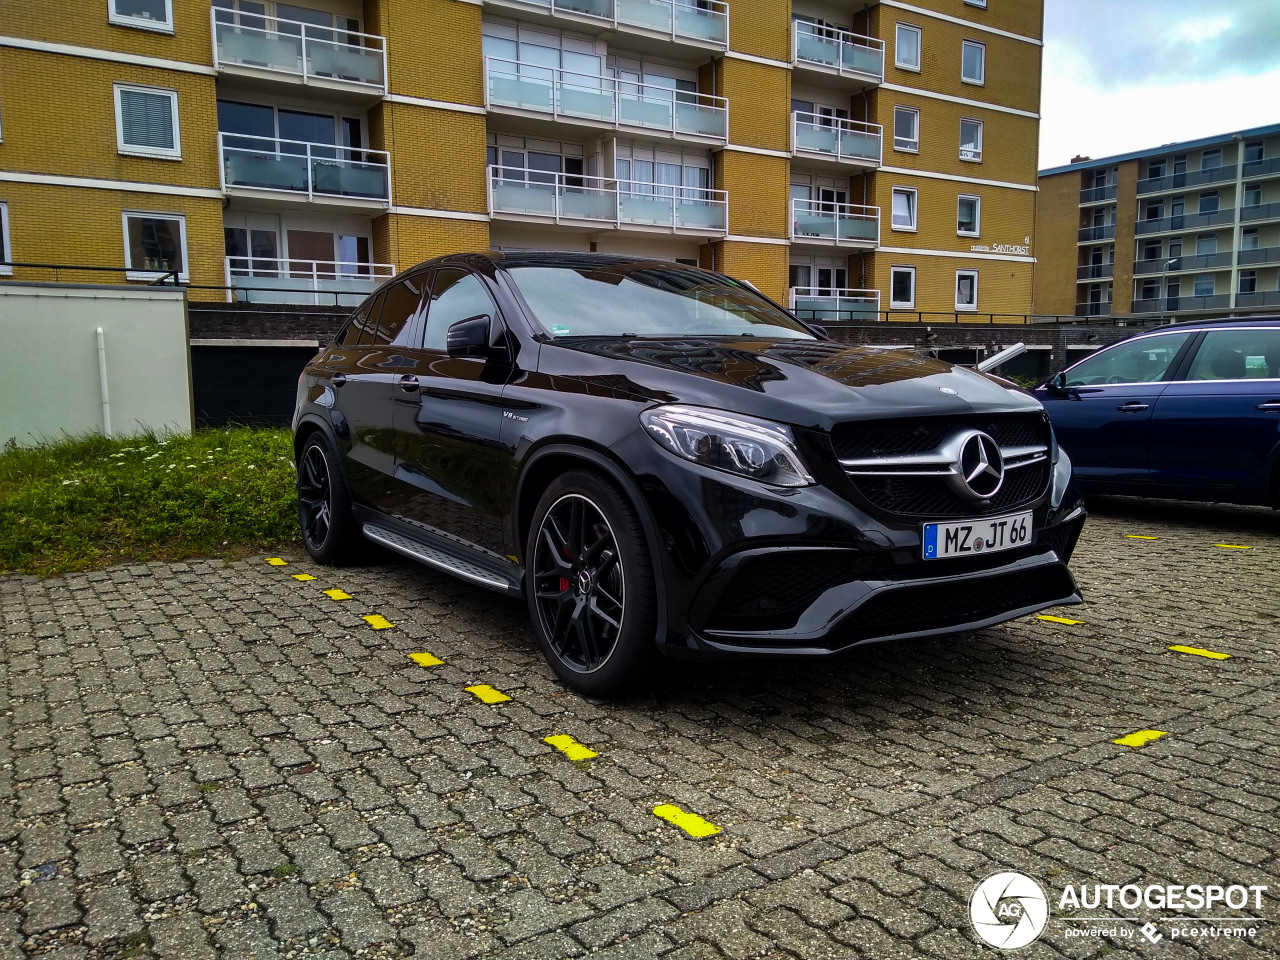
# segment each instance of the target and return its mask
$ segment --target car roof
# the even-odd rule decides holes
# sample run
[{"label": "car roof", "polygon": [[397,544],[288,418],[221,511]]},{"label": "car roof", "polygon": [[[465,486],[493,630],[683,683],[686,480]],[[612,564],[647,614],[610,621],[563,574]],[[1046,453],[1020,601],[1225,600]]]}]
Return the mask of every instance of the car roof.
[{"label": "car roof", "polygon": [[1271,325],[1280,324],[1280,316],[1268,315],[1266,316],[1217,318],[1176,322],[1163,327],[1155,328],[1151,332],[1164,331],[1173,329],[1184,330],[1195,330],[1203,328],[1211,329],[1223,326],[1234,326]]}]

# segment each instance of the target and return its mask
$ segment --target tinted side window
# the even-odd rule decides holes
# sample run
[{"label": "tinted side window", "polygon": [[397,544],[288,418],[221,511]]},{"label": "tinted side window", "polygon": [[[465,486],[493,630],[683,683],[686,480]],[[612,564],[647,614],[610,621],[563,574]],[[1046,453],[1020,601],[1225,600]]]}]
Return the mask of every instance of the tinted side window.
[{"label": "tinted side window", "polygon": [[394,284],[385,291],[374,342],[377,346],[403,342],[402,338],[408,335],[412,319],[420,308],[422,291],[420,278],[410,278]]},{"label": "tinted side window", "polygon": [[1149,383],[1161,380],[1179,351],[1191,334],[1187,332],[1145,338],[1109,348],[1079,363],[1066,374],[1067,386],[1101,385],[1111,383]]},{"label": "tinted side window", "polygon": [[1231,380],[1280,378],[1280,328],[1272,330],[1228,330],[1212,331],[1206,334],[1188,374],[1188,380]]},{"label": "tinted side window", "polygon": [[458,321],[482,314],[495,315],[496,311],[493,303],[479,279],[475,275],[452,269],[442,269],[436,273],[428,315],[424,348],[442,351],[446,348],[447,331],[449,326]]},{"label": "tinted side window", "polygon": [[379,294],[364,301],[356,310],[347,324],[334,340],[335,345],[342,346],[368,345],[373,343],[383,294]]}]

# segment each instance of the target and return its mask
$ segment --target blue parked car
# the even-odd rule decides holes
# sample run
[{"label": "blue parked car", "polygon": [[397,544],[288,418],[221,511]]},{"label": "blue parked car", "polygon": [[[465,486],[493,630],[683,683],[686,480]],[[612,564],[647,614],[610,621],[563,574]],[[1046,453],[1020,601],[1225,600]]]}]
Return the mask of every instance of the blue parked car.
[{"label": "blue parked car", "polygon": [[1050,416],[1060,446],[1070,455],[1084,492],[1280,506],[1280,318],[1268,317],[1178,324],[1139,334],[1100,350],[1038,385],[1033,391]]}]

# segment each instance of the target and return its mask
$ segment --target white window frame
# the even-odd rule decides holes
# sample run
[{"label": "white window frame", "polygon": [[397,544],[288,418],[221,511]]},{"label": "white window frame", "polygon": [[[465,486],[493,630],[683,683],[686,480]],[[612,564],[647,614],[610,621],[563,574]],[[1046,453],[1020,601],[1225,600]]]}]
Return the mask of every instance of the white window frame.
[{"label": "white window frame", "polygon": [[[896,265],[891,267],[890,274],[890,287],[889,292],[891,309],[915,310],[916,278],[916,267],[906,265]],[[911,299],[907,301],[896,301],[892,300],[894,287],[893,276],[899,272],[909,273],[911,280]]]},{"label": "white window frame", "polygon": [[962,131],[960,139],[958,155],[960,160],[967,162],[981,163],[983,154],[984,122],[978,119],[967,117],[960,117],[961,129],[965,123],[976,124],[978,130],[976,156],[965,156]]},{"label": "white window frame", "polygon": [[[978,296],[979,270],[972,268],[962,268],[956,270],[955,293],[955,307],[956,311],[976,312],[978,308]],[[969,304],[962,304],[959,299],[959,293],[960,281],[963,276],[971,276],[973,283],[973,302]]]},{"label": "white window frame", "polygon": [[[3,255],[0,259],[11,262],[14,260],[10,237],[9,211],[7,201],[0,201],[0,240],[3,244]],[[0,270],[0,276],[11,276],[14,268],[10,265],[1,265]]]},{"label": "white window frame", "polygon": [[[965,39],[962,43],[961,69],[960,73],[962,82],[967,84],[979,86],[985,86],[985,66],[986,44],[981,42]],[[964,77],[964,51],[967,46],[977,47],[981,52],[981,58],[980,62],[981,70],[981,76],[975,80]]]},{"label": "white window frame", "polygon": [[[894,105],[894,121],[893,132],[894,150],[900,152],[919,153],[919,149],[921,133],[921,121],[919,108],[903,105]],[[915,119],[914,128],[915,135],[914,146],[899,146],[897,134],[897,116],[899,111],[913,114]]]},{"label": "white window frame", "polygon": [[[1213,274],[1195,274],[1193,281],[1193,297],[1215,296],[1217,294],[1216,285],[1216,280]],[[1203,293],[1199,292],[1202,281],[1207,281],[1210,287],[1210,293]]]},{"label": "white window frame", "polygon": [[[957,235],[964,237],[976,237],[980,236],[981,224],[981,197],[978,195],[973,195],[959,194],[957,201]],[[960,204],[966,200],[973,200],[975,209],[974,212],[974,229],[972,232],[966,231],[960,229]]]},{"label": "white window frame", "polygon": [[[901,232],[918,232],[918,192],[916,188],[894,186],[891,191],[890,220],[891,230]],[[900,226],[894,222],[893,211],[893,198],[899,193],[910,196],[911,224],[908,226]]]},{"label": "white window frame", "polygon": [[164,271],[141,269],[135,269],[130,261],[131,249],[129,234],[129,218],[172,220],[179,223],[179,235],[182,267],[178,275],[180,281],[189,281],[189,263],[185,215],[171,212],[136,210],[123,210],[122,215],[122,223],[126,273],[126,279],[137,281],[151,281],[166,275]]},{"label": "white window frame", "polygon": [[[113,95],[115,111],[118,153],[122,155],[135,156],[159,159],[180,160],[182,156],[180,125],[178,106],[178,93],[176,89],[155,87],[137,84],[115,83]],[[121,94],[124,90],[156,95],[166,95],[170,97],[174,145],[173,149],[153,148],[129,144],[124,141],[123,115]]]},{"label": "white window frame", "polygon": [[170,34],[174,34],[173,0],[165,0],[166,18],[164,22],[117,13],[117,0],[107,0],[109,20],[112,24]]},{"label": "white window frame", "polygon": [[[1254,293],[1258,291],[1257,278],[1257,271],[1253,269],[1239,271],[1238,286],[1237,293]],[[1245,288],[1246,278],[1250,284],[1250,289],[1246,290]]]},{"label": "white window frame", "polygon": [[[895,33],[895,47],[894,51],[896,68],[919,73],[922,69],[923,50],[922,35],[922,27],[897,21]],[[917,62],[913,64],[904,62],[899,57],[900,44],[898,39],[900,32],[904,30],[914,32],[916,36],[916,42]]]}]

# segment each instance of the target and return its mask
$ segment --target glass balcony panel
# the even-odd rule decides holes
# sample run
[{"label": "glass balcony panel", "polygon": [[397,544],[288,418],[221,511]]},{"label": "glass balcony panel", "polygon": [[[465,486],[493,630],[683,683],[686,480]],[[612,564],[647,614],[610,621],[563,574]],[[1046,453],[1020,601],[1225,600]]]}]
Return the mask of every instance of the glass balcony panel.
[{"label": "glass balcony panel", "polygon": [[880,137],[874,134],[848,130],[841,130],[839,142],[839,151],[841,155],[876,161],[880,160],[881,150],[881,142]]},{"label": "glass balcony panel", "polygon": [[797,149],[812,152],[819,152],[835,156],[839,155],[840,143],[839,131],[834,126],[823,126],[798,120],[796,127]]},{"label": "glass balcony panel", "polygon": [[826,213],[810,210],[802,210],[796,212],[794,220],[794,236],[799,237],[826,239],[836,239],[836,218],[834,213]]},{"label": "glass balcony panel", "polygon": [[617,19],[621,22],[671,34],[673,23],[673,4],[651,0],[617,0]]},{"label": "glass balcony panel", "polygon": [[555,217],[557,212],[557,193],[555,184],[539,183],[531,183],[508,179],[494,181],[492,189],[494,210],[500,212]]},{"label": "glass balcony panel", "polygon": [[792,288],[791,293],[792,310],[803,319],[839,322],[860,322],[877,321],[879,317],[879,297],[875,291],[842,290],[819,288]]},{"label": "glass balcony panel", "polygon": [[315,75],[354,81],[371,85],[385,86],[383,59],[381,50],[369,49],[351,45],[308,39],[306,45],[309,72]]},{"label": "glass balcony panel", "polygon": [[676,0],[674,5],[676,26],[675,31],[677,35],[727,45],[727,17],[716,12],[699,8],[693,5]]},{"label": "glass balcony panel", "polygon": [[615,194],[602,188],[580,187],[562,187],[561,208],[561,215],[567,218],[613,222],[615,218]]},{"label": "glass balcony panel", "polygon": [[844,239],[874,241],[878,240],[878,226],[874,220],[850,217],[840,217],[837,222],[839,239]]},{"label": "glass balcony panel", "polygon": [[883,73],[883,51],[854,44],[843,44],[843,69],[881,77]]},{"label": "glass balcony panel", "polygon": [[1240,221],[1254,221],[1258,220],[1280,218],[1280,202],[1272,202],[1257,205],[1242,207],[1240,211]]},{"label": "glass balcony panel", "polygon": [[619,220],[626,223],[650,225],[674,226],[674,198],[669,196],[656,196],[628,190],[628,186],[620,186],[619,195]]},{"label": "glass balcony panel", "polygon": [[489,94],[491,103],[500,105],[549,113],[553,112],[554,96],[554,87],[550,76],[538,77],[519,76],[494,66],[491,60],[489,76]]},{"label": "glass balcony panel", "polygon": [[820,64],[838,69],[841,61],[842,46],[839,42],[816,36],[810,33],[799,32],[796,39],[798,59],[806,62]]},{"label": "glass balcony panel", "polygon": [[1280,156],[1254,161],[1250,161],[1243,164],[1243,176],[1247,178],[1261,176],[1280,171]]},{"label": "glass balcony panel", "polygon": [[302,38],[263,30],[237,28],[233,24],[215,23],[215,36],[219,63],[302,74]]},{"label": "glass balcony panel", "polygon": [[389,197],[387,168],[382,165],[339,159],[312,159],[313,193],[337,196],[384,200]]},{"label": "glass balcony panel", "polygon": [[564,10],[608,20],[613,19],[613,0],[555,0],[554,6],[558,10]]},{"label": "glass balcony panel", "polygon": [[1237,305],[1241,307],[1273,306],[1280,305],[1280,291],[1257,291],[1246,293],[1238,293],[1237,298]]},{"label": "glass balcony panel", "polygon": [[723,139],[727,138],[727,111],[722,107],[679,101],[675,102],[675,132]]},{"label": "glass balcony panel", "polygon": [[308,162],[305,156],[236,149],[223,149],[226,186],[292,191],[308,193]]},{"label": "glass balcony panel", "polygon": [[676,226],[694,229],[719,230],[727,230],[725,204],[717,201],[684,197],[677,200],[676,207]]},{"label": "glass balcony panel", "polygon": [[1270,247],[1266,248],[1241,249],[1238,254],[1238,260],[1241,265],[1280,262],[1280,247]]},{"label": "glass balcony panel", "polygon": [[613,91],[607,80],[580,78],[573,75],[565,75],[557,86],[559,113],[572,116],[596,120],[613,124],[615,117],[614,111],[615,99]]},{"label": "glass balcony panel", "polygon": [[297,303],[357,305],[385,279],[396,274],[391,264],[330,262],[297,260],[282,261],[258,258],[228,257],[226,261],[227,282],[235,300],[260,303]]},{"label": "glass balcony panel", "polygon": [[672,130],[674,101],[668,99],[630,96],[623,92],[619,99],[619,121],[625,124],[663,130]]}]

